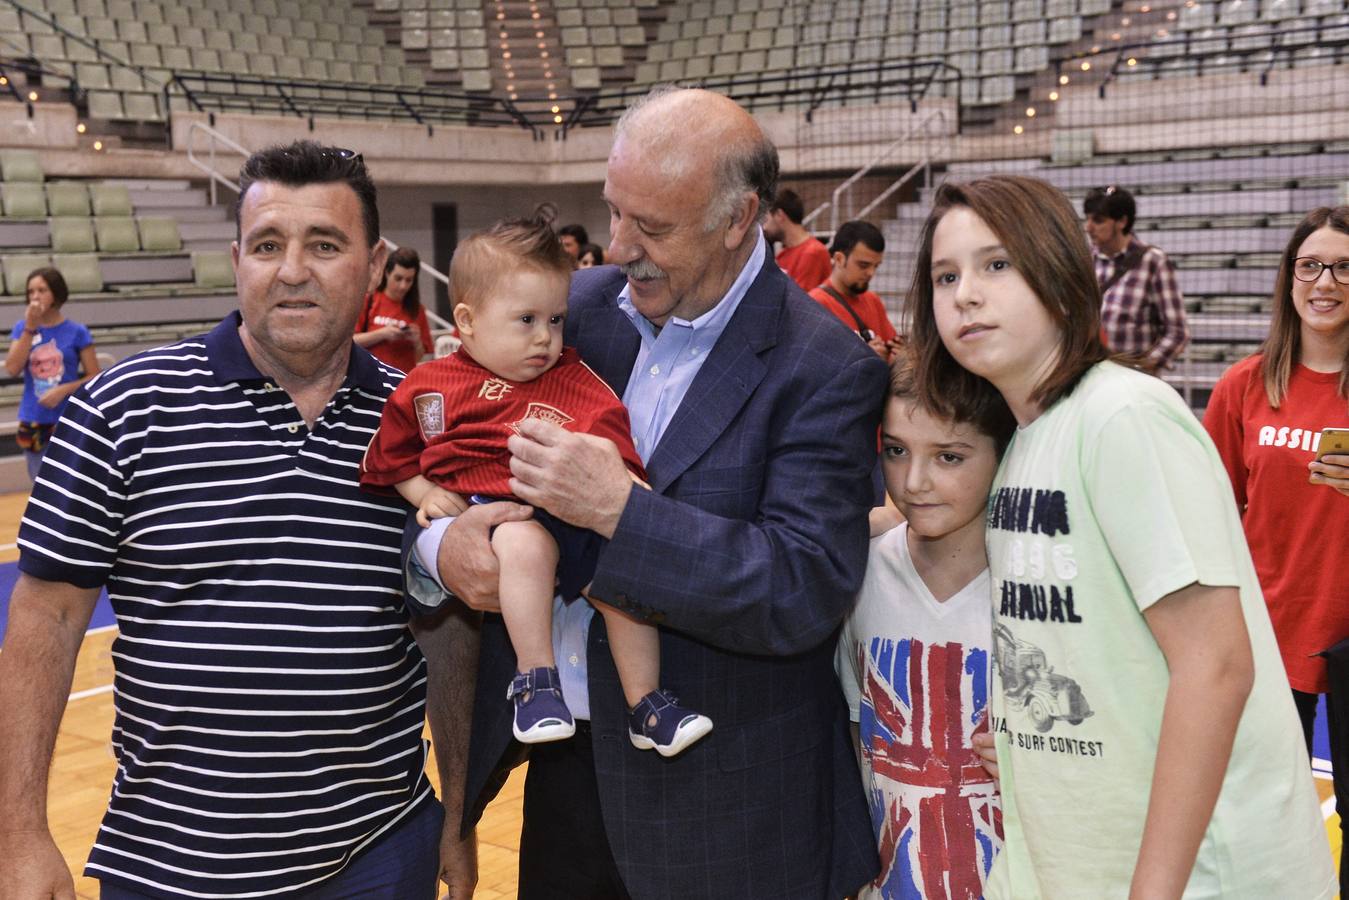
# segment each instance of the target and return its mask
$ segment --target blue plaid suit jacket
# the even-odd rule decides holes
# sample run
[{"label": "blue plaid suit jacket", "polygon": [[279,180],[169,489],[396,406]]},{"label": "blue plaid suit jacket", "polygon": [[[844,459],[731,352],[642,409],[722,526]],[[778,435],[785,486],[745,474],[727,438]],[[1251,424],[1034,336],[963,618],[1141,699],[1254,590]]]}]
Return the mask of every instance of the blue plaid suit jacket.
[{"label": "blue plaid suit jacket", "polygon": [[[675,759],[635,750],[626,738],[626,708],[600,616],[593,619],[587,651],[594,752],[606,831],[618,867],[633,898],[839,898],[855,891],[878,873],[877,854],[848,726],[847,710],[832,665],[836,634],[860,584],[865,565],[878,423],[886,394],[887,369],[867,346],[790,282],[769,257],[705,363],[647,465],[652,491],[634,490],[613,539],[601,553],[591,594],[661,626],[662,683],[715,722],[712,734]],[[465,826],[472,824],[524,753],[510,734],[510,705],[502,699],[516,662],[500,616],[488,616],[484,628],[466,796]],[[626,280],[618,269],[606,266],[574,275],[565,339],[621,396],[638,352],[639,336],[615,301]]]}]

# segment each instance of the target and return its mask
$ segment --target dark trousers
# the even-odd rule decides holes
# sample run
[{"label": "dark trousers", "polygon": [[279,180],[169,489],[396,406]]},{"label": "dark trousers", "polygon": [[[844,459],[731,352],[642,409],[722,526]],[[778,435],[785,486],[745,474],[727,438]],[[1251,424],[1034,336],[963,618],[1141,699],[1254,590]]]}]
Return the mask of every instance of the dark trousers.
[{"label": "dark trousers", "polygon": [[[1342,698],[1338,693],[1328,693],[1326,697],[1327,719],[1336,808],[1340,818],[1341,838],[1341,851],[1339,875],[1342,896],[1349,896],[1349,854],[1345,853],[1346,829],[1345,817],[1349,812],[1349,731],[1349,698]],[[1320,695],[1292,690],[1293,695],[1303,729],[1309,756],[1311,756],[1316,708]]]},{"label": "dark trousers", "polygon": [[580,720],[574,738],[535,745],[531,748],[525,786],[519,868],[518,900],[630,900],[611,853],[603,822],[594,765],[592,738],[589,722]]},{"label": "dark trousers", "polygon": [[[297,900],[435,900],[439,883],[439,845],[444,812],[440,801],[431,798],[388,833],[358,855],[338,874],[312,889],[292,896]],[[148,900],[151,896],[110,881],[102,881],[100,890],[101,900]]]}]

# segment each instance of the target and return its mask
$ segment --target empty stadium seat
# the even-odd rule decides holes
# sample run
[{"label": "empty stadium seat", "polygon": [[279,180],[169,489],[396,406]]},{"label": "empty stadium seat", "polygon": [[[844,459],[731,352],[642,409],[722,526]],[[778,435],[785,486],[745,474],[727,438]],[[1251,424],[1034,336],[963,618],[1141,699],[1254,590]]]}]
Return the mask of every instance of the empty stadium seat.
[{"label": "empty stadium seat", "polygon": [[68,181],[46,183],[45,189],[49,214],[53,216],[88,216],[90,212],[90,204],[88,191],[84,182]]},{"label": "empty stadium seat", "polygon": [[100,216],[95,219],[94,225],[99,250],[108,253],[124,253],[141,250],[140,239],[135,220],[129,216]]},{"label": "empty stadium seat", "polygon": [[30,182],[7,182],[0,184],[0,204],[6,217],[17,218],[44,218],[47,214],[46,197],[42,184]]},{"label": "empty stadium seat", "polygon": [[140,249],[148,251],[167,251],[182,250],[182,237],[178,235],[178,220],[147,216],[137,221],[140,228]]},{"label": "empty stadium seat", "polygon": [[230,254],[226,252],[212,251],[194,251],[192,255],[194,282],[200,288],[232,288],[235,283],[234,273]]},{"label": "empty stadium seat", "polygon": [[34,270],[51,264],[51,257],[47,254],[12,254],[0,256],[0,268],[3,268],[5,293],[9,295],[24,295],[26,288],[26,281],[28,274]]},{"label": "empty stadium seat", "polygon": [[52,250],[59,252],[93,252],[96,248],[93,220],[86,216],[62,216],[51,218],[49,222]]},{"label": "empty stadium seat", "polygon": [[0,150],[0,177],[6,182],[41,182],[44,177],[38,154],[30,150],[19,150]]},{"label": "empty stadium seat", "polygon": [[104,283],[98,255],[89,253],[74,253],[70,254],[54,253],[52,257],[52,265],[60,270],[71,293],[97,293],[103,291]]}]

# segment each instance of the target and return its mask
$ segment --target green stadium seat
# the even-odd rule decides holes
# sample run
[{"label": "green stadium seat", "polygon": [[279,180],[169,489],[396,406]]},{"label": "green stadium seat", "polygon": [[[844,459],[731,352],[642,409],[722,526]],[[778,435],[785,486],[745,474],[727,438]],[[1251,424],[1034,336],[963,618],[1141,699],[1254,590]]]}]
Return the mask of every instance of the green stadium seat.
[{"label": "green stadium seat", "polygon": [[138,20],[120,20],[116,24],[117,33],[116,37],[131,44],[138,44],[151,43],[146,24]]},{"label": "green stadium seat", "polygon": [[103,292],[104,284],[98,257],[95,253],[85,254],[75,253],[69,254],[53,253],[52,265],[61,271],[72,294]]},{"label": "green stadium seat", "polygon": [[585,90],[598,89],[602,86],[599,68],[583,66],[572,66],[572,84],[575,88]]},{"label": "green stadium seat", "polygon": [[159,107],[159,96],[151,93],[126,93],[122,95],[124,112],[127,119],[134,121],[155,122],[163,121],[163,115]]},{"label": "green stadium seat", "polygon": [[119,120],[124,118],[122,107],[121,95],[117,92],[99,91],[88,91],[87,96],[88,115],[93,119],[110,120]]},{"label": "green stadium seat", "polygon": [[141,246],[144,251],[177,251],[183,249],[177,221],[171,218],[151,217],[143,217],[138,219]]},{"label": "green stadium seat", "polygon": [[190,70],[194,68],[192,60],[192,51],[185,47],[177,46],[166,46],[161,48],[161,57],[163,64],[171,70],[180,71]]},{"label": "green stadium seat", "polygon": [[93,220],[86,216],[64,216],[51,218],[49,222],[52,249],[57,252],[94,252],[96,248]]},{"label": "green stadium seat", "polygon": [[99,250],[108,253],[118,253],[135,252],[140,250],[140,239],[135,220],[129,216],[98,216],[94,224]]},{"label": "green stadium seat", "polygon": [[25,293],[27,276],[35,269],[47,266],[51,264],[50,256],[46,254],[13,254],[0,256],[0,266],[4,273],[4,292],[9,295],[21,295]]},{"label": "green stadium seat", "polygon": [[492,80],[490,71],[483,69],[473,69],[463,71],[463,87],[465,91],[474,92],[487,92],[492,90]]},{"label": "green stadium seat", "polygon": [[111,84],[107,65],[95,63],[77,63],[75,70],[76,80],[82,89],[106,90],[111,88]]},{"label": "green stadium seat", "polygon": [[235,280],[231,257],[228,252],[214,251],[194,251],[192,255],[194,279],[196,286],[204,288],[234,288]]},{"label": "green stadium seat", "polygon": [[116,40],[120,38],[117,22],[110,18],[92,18],[85,21],[85,36],[92,39],[101,40]]},{"label": "green stadium seat", "polygon": [[90,205],[88,191],[85,183],[73,181],[48,182],[45,186],[49,214],[53,216],[90,216]]},{"label": "green stadium seat", "polygon": [[7,182],[42,182],[44,177],[38,154],[30,150],[17,150],[0,150],[0,178]]},{"label": "green stadium seat", "polygon": [[0,187],[0,204],[6,217],[17,218],[43,218],[47,216],[46,197],[42,184],[30,182],[4,182]]}]

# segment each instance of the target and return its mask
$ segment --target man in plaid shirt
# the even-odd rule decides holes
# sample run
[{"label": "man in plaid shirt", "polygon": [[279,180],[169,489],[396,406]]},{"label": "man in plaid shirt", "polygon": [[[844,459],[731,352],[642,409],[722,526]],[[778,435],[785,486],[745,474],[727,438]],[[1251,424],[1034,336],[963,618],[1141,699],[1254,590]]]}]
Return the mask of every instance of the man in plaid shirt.
[{"label": "man in plaid shirt", "polygon": [[1142,242],[1132,231],[1137,209],[1132,195],[1123,188],[1112,186],[1090,190],[1084,202],[1087,235],[1093,245],[1095,270],[1103,292],[1102,317],[1105,340],[1111,351],[1133,357],[1138,368],[1154,373],[1171,367],[1189,339],[1182,297],[1175,278],[1175,268],[1162,250]]}]

